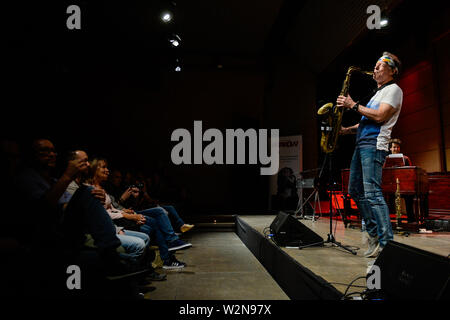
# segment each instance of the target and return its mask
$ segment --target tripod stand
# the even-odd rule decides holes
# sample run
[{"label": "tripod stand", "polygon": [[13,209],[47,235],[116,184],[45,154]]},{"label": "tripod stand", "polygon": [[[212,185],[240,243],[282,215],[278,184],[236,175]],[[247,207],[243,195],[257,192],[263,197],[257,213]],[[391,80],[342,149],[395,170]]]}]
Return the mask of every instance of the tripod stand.
[{"label": "tripod stand", "polygon": [[[334,188],[335,184],[333,180],[332,171],[332,159],[333,153],[326,153],[324,161],[324,166],[328,160],[329,167],[329,187],[330,191],[329,204],[329,211],[330,217],[329,232],[327,236],[327,240],[322,243],[323,244],[331,243],[332,246],[339,247],[355,255],[357,254],[355,250],[343,245],[339,242],[337,242],[333,233],[333,224],[332,226],[333,218],[333,198],[337,202],[336,196]],[[300,249],[312,246],[311,244],[306,246],[298,247]],[[316,245],[318,244],[313,244]]]},{"label": "tripod stand", "polygon": [[[314,188],[313,192],[308,196],[303,204],[300,204],[300,206],[297,210],[294,216],[298,219],[310,219],[314,222],[316,219],[316,208],[318,204],[319,210],[319,215],[321,212],[321,207],[320,203],[319,190],[316,188]],[[313,213],[312,217],[305,215],[305,207],[308,203],[311,207],[313,211]],[[310,200],[314,195],[314,205],[311,205]],[[297,215],[300,211],[301,214],[299,216]]]}]

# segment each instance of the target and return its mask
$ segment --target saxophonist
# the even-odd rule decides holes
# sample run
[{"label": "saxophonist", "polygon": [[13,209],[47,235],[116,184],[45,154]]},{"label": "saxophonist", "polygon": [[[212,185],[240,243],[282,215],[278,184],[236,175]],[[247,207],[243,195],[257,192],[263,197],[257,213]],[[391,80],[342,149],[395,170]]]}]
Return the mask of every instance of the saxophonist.
[{"label": "saxophonist", "polygon": [[368,250],[362,255],[372,258],[376,257],[389,241],[393,239],[393,234],[388,207],[382,193],[381,185],[382,177],[382,169],[385,159],[388,154],[389,141],[392,129],[398,118],[402,106],[403,94],[401,89],[395,82],[399,74],[401,63],[396,56],[385,51],[375,64],[373,78],[377,84],[377,90],[366,106],[361,105],[353,100],[349,95],[345,96],[340,95],[337,99],[337,106],[352,109],[362,115],[360,122],[353,126],[341,129],[340,134],[346,134],[353,133],[356,129],[356,144],[350,167],[349,193],[357,205],[365,225],[365,230],[368,234]]}]

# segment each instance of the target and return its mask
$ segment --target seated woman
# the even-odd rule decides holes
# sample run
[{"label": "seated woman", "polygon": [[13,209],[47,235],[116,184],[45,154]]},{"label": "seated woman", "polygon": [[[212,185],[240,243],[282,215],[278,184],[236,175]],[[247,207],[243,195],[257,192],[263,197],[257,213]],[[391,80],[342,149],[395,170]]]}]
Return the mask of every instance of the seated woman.
[{"label": "seated woman", "polygon": [[[146,233],[150,236],[154,234],[160,250],[160,254],[163,264],[163,269],[172,269],[183,268],[186,264],[177,260],[170,252],[191,247],[191,243],[186,243],[179,239],[175,233],[166,214],[159,208],[152,208],[152,217],[137,213],[130,209],[120,208],[114,207],[111,196],[106,193],[105,208],[113,220],[124,219],[135,223],[140,231]],[[90,177],[87,182],[95,187],[103,190],[103,184],[107,181],[109,173],[106,159],[96,158],[91,161],[90,168]]]}]

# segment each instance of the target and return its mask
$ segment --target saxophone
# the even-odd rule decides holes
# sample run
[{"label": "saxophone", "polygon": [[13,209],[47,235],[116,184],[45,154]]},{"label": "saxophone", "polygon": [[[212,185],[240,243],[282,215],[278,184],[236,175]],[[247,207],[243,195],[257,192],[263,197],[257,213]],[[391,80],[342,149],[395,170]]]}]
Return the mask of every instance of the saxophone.
[{"label": "saxophone", "polygon": [[[336,147],[337,141],[341,127],[342,120],[344,109],[343,107],[339,107],[330,102],[330,103],[325,104],[317,111],[318,115],[323,116],[327,116],[322,126],[321,145],[322,150],[326,153],[330,153],[334,151]],[[351,74],[356,71],[368,75],[373,75],[373,72],[367,71],[363,71],[358,67],[350,66],[347,71],[340,95],[347,96],[349,88],[350,82]]]}]

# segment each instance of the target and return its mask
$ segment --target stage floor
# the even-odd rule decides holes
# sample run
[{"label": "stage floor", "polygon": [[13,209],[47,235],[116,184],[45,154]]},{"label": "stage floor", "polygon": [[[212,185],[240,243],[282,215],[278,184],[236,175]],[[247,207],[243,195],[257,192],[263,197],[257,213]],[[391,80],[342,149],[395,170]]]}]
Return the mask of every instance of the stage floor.
[{"label": "stage floor", "polygon": [[192,243],[193,247],[187,250],[177,251],[176,258],[181,261],[186,262],[187,266],[182,270],[167,271],[160,268],[157,272],[167,274],[167,281],[155,282],[149,284],[157,289],[146,294],[144,298],[155,300],[289,300],[289,298],[265,269],[241,241],[233,231],[227,231],[199,232],[195,229],[183,235],[183,240]]},{"label": "stage floor", "polygon": [[[359,229],[345,228],[342,222],[338,220],[337,225],[333,220],[333,233],[337,241],[342,243],[343,245],[360,248],[356,256],[338,247],[330,247],[329,243],[326,246],[306,248],[301,250],[292,248],[282,248],[285,252],[302,265],[314,273],[332,284],[335,288],[343,293],[346,289],[348,284],[358,277],[366,275],[368,262],[374,260],[373,258],[366,258],[362,257],[363,252],[366,251],[367,246],[362,243],[362,233]],[[429,234],[411,234],[408,236],[398,235],[394,235],[394,240],[401,243],[447,257],[450,253],[450,233],[439,233]],[[253,215],[251,216],[239,216],[244,222],[263,235],[264,228],[269,227],[276,215]],[[313,223],[311,220],[299,220],[306,226],[321,236],[326,239],[329,232],[329,219],[323,217]],[[353,283],[357,285],[364,285],[364,279]]]},{"label": "stage floor", "polygon": [[[201,232],[196,231],[183,234],[183,240],[193,243],[192,249],[177,252],[176,257],[188,264],[185,269],[178,271],[167,271],[160,269],[156,271],[167,274],[167,281],[151,283],[157,290],[146,294],[146,299],[159,300],[288,300],[290,299],[234,232],[226,231]],[[333,222],[333,232],[336,225],[335,238],[343,244],[354,247],[360,247],[356,256],[335,247],[313,247],[300,250],[291,248],[280,248],[303,266],[333,285],[337,290],[343,293],[346,289],[348,284],[359,276],[364,276],[367,271],[367,263],[374,259],[362,258],[362,253],[366,250],[366,246],[362,244],[362,233],[357,229],[345,228],[341,221]],[[435,233],[433,234],[413,234],[406,236],[395,235],[393,240],[444,256],[450,254],[450,233]],[[264,228],[269,227],[276,216],[271,215],[238,216],[252,228],[263,235]],[[300,220],[306,226],[321,236],[326,239],[329,229],[329,218],[321,217],[318,221]],[[358,280],[354,285],[365,285],[364,280]]]}]

